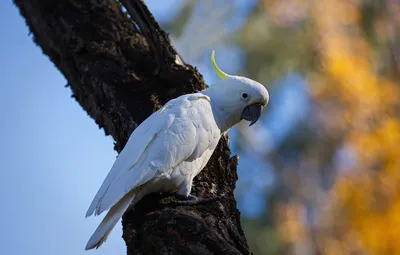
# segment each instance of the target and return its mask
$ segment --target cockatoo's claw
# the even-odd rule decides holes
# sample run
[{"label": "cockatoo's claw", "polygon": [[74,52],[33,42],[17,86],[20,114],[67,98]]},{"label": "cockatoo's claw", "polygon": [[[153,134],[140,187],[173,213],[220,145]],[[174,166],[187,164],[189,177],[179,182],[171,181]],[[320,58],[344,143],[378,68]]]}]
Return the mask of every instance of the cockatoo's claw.
[{"label": "cockatoo's claw", "polygon": [[[221,199],[222,198],[218,196],[206,197],[198,197],[191,195],[187,196],[189,197],[182,197],[182,198],[186,200],[173,201],[172,203],[176,205],[198,205],[211,203],[217,201]],[[180,197],[182,196],[178,196]]]}]

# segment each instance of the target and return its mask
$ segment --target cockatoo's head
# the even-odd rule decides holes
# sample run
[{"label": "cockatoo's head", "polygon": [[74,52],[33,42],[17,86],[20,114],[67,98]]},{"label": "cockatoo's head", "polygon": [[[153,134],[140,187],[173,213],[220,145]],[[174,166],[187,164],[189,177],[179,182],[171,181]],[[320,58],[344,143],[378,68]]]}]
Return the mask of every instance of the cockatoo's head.
[{"label": "cockatoo's head", "polygon": [[266,88],[261,84],[253,80],[244,77],[231,75],[225,73],[219,69],[215,61],[215,53],[213,50],[211,57],[213,67],[218,75],[221,79],[214,85],[207,89],[213,105],[215,104],[215,109],[220,112],[217,114],[223,119],[222,123],[223,129],[228,129],[242,120],[242,119],[250,121],[250,126],[254,124],[259,118],[262,111],[269,102],[269,94]]}]

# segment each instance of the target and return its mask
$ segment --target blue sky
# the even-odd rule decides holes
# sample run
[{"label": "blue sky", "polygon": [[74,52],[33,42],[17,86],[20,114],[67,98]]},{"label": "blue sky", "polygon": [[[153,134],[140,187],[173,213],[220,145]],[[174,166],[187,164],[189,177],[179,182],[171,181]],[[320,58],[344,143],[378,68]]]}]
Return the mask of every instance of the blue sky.
[{"label": "blue sky", "polygon": [[[116,153],[113,149],[113,139],[105,135],[74,100],[70,98],[71,92],[69,88],[65,88],[66,80],[28,36],[28,30],[16,7],[8,1],[1,1],[0,6],[2,13],[0,20],[0,33],[4,36],[0,43],[0,80],[1,92],[0,109],[2,142],[0,148],[0,159],[2,163],[0,174],[0,197],[3,204],[0,211],[0,240],[1,254],[13,255],[25,254],[58,255],[69,254],[125,254],[125,245],[121,237],[122,231],[119,223],[104,246],[96,251],[84,252],[85,243],[103,217],[93,217],[85,219],[84,215],[89,204],[115,159]],[[166,7],[156,0],[146,2],[159,20],[168,18],[162,13]],[[167,3],[176,7],[181,1],[175,0]]]},{"label": "blue sky", "polygon": [[[1,254],[89,254],[84,252],[85,243],[101,218],[84,219],[85,211],[93,196],[116,156],[111,138],[104,136],[103,130],[99,130],[93,120],[89,118],[77,103],[70,98],[70,90],[64,87],[66,80],[28,36],[28,30],[16,7],[3,0],[0,4],[2,11],[0,19],[0,33],[7,38],[1,41],[0,76],[1,92],[0,108],[2,143],[0,150],[2,166],[0,173],[0,194],[3,205],[0,211],[0,238]],[[119,226],[108,242],[116,245],[108,245],[95,254],[124,254],[125,250],[121,235],[121,228]]]}]

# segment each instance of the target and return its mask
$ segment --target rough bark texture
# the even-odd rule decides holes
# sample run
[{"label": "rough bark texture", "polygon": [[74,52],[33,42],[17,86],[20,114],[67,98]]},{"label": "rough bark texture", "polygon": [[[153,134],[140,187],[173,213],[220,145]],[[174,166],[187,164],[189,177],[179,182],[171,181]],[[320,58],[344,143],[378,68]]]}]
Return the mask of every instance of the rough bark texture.
[{"label": "rough bark texture", "polygon": [[[164,31],[163,32],[141,0],[124,0],[120,1],[129,12],[130,17],[122,11],[120,3],[113,0],[14,0],[34,37],[34,41],[50,59],[67,79],[74,97],[107,135],[112,135],[116,142],[115,149],[120,152],[134,128],[152,113],[169,100],[183,94],[194,92],[206,88],[201,76],[192,66],[182,63]],[[223,137],[217,149],[207,166],[195,179],[192,194],[200,196],[216,195],[223,196],[222,200],[208,205],[188,206],[172,206],[165,202],[172,198],[157,194],[147,196],[132,210],[126,213],[123,218],[123,237],[127,245],[127,254],[250,254],[240,223],[240,216],[233,194],[237,177],[236,167],[237,157],[230,158],[228,137]]]}]

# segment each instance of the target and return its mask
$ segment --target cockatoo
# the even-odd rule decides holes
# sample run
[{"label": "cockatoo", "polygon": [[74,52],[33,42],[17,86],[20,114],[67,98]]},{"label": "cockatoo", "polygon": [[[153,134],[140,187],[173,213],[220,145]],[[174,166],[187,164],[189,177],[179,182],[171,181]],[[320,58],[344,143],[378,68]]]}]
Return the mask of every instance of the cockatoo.
[{"label": "cockatoo", "polygon": [[258,120],[263,109],[269,101],[269,94],[266,88],[261,84],[248,78],[226,74],[220,70],[215,61],[215,51],[211,55],[212,66],[221,80],[212,86],[197,93],[183,95],[171,100],[141,123],[131,134],[126,145],[117,158],[94,198],[85,216],[98,215],[109,209],[106,215],[87,243],[86,250],[97,248],[104,242],[111,231],[127,209],[132,207],[147,194],[158,192],[172,192],[177,191],[178,196],[187,201],[202,201],[206,198],[199,198],[190,194],[194,177],[205,167],[216,147],[221,136],[232,127],[243,119],[251,122],[250,127]]}]

